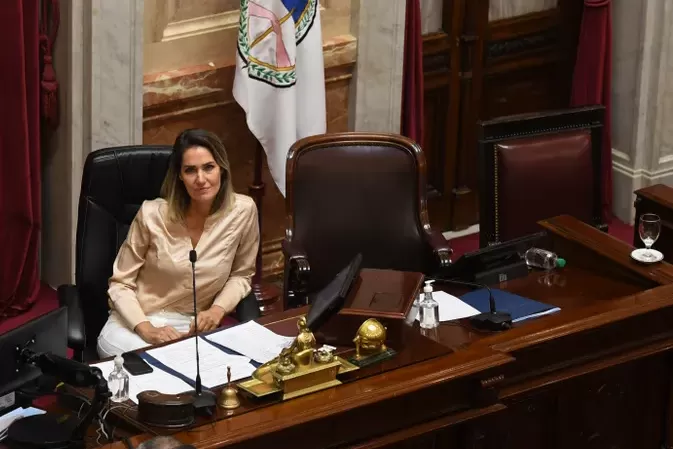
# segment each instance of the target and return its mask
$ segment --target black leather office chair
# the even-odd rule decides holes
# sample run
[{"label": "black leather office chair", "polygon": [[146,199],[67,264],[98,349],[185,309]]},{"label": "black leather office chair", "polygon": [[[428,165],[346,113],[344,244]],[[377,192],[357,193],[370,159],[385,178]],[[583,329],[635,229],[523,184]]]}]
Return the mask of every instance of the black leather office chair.
[{"label": "black leather office chair", "polygon": [[[79,203],[76,242],[76,285],[63,285],[58,288],[59,303],[68,307],[69,330],[68,346],[75,351],[74,358],[81,361],[98,359],[96,347],[97,338],[109,314],[107,290],[115,258],[121,245],[125,239],[130,225],[143,201],[158,197],[168,165],[171,152],[171,146],[131,146],[102,149],[90,153],[85,161]],[[261,316],[256,297],[251,293],[239,303],[234,315],[239,321],[247,321]]]}]

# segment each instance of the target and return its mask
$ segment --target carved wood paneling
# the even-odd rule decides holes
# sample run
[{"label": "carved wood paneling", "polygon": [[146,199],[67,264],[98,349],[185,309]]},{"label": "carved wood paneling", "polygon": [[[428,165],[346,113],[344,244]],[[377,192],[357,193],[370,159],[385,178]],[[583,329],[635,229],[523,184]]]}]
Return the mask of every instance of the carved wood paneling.
[{"label": "carved wood paneling", "polygon": [[446,33],[440,32],[425,36],[423,46],[424,92],[424,139],[422,146],[426,155],[428,188],[428,204],[432,223],[440,229],[445,229],[443,224],[448,222],[448,211],[446,207],[446,186],[452,184],[453,178],[447,179],[444,168],[447,164],[447,154],[444,150],[447,146],[448,135],[446,131],[448,111],[447,100],[451,97],[450,46],[449,38]]},{"label": "carved wood paneling", "polygon": [[559,0],[554,8],[489,23],[489,0],[444,0],[442,31],[424,36],[424,56],[425,108],[424,115],[425,137],[423,146],[428,155],[429,205],[433,225],[445,230],[464,228],[478,222],[478,203],[476,125],[478,121],[511,114],[568,107],[582,6],[582,2]]}]

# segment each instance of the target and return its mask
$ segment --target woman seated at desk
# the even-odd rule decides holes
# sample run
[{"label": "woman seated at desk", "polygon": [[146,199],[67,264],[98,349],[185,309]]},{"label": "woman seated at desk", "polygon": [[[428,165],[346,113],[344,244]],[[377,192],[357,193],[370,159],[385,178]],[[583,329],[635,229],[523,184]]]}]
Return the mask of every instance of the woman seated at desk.
[{"label": "woman seated at desk", "polygon": [[182,132],[176,139],[160,197],[143,203],[131,225],[126,239],[116,257],[108,291],[111,313],[98,338],[99,357],[108,357],[147,346],[175,340],[193,331],[193,309],[192,268],[189,255],[192,248],[197,252],[196,279],[198,331],[208,331],[216,328],[224,317],[235,309],[239,301],[250,292],[259,241],[259,235],[256,206],[251,198],[233,192],[230,168],[225,148],[218,137],[204,130],[192,129]]}]

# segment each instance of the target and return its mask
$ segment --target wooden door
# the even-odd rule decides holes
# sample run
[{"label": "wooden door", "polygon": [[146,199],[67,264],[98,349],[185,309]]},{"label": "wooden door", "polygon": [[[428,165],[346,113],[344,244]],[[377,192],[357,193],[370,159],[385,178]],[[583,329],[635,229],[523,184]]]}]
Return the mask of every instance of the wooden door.
[{"label": "wooden door", "polygon": [[443,230],[457,230],[478,223],[478,180],[476,129],[477,121],[513,114],[563,108],[568,106],[583,2],[575,0],[529,0],[530,5],[542,4],[546,9],[503,19],[489,20],[489,11],[498,0],[444,0],[442,30],[424,37],[425,125],[424,149],[428,156],[429,206],[433,226]]}]

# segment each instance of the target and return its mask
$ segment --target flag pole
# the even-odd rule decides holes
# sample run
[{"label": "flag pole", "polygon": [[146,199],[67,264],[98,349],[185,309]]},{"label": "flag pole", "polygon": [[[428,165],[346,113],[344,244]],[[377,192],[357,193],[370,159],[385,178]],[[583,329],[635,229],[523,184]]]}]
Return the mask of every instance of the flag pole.
[{"label": "flag pole", "polygon": [[257,299],[262,314],[267,314],[273,311],[278,311],[278,307],[282,307],[282,301],[279,301],[281,295],[280,290],[277,286],[264,282],[262,278],[263,265],[262,260],[262,231],[263,209],[262,205],[265,192],[265,184],[262,177],[262,172],[264,156],[264,150],[261,144],[257,142],[255,150],[253,163],[254,169],[253,181],[249,186],[249,193],[255,202],[258,210],[258,223],[260,236],[258,250],[256,258],[255,271],[252,280],[252,289]]}]

